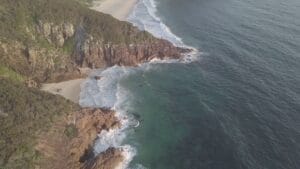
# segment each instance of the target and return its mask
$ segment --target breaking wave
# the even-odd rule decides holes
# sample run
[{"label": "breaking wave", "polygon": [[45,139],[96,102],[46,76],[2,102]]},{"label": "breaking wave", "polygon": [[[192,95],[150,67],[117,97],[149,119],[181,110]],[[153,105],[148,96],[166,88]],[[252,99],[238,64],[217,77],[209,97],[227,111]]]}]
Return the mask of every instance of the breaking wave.
[{"label": "breaking wave", "polygon": [[178,47],[182,47],[192,49],[192,52],[188,53],[185,57],[180,60],[182,62],[191,62],[199,59],[200,52],[198,50],[191,46],[189,46],[183,43],[182,39],[174,34],[170,29],[160,18],[157,14],[157,3],[153,0],[139,0],[134,9],[128,17],[127,20],[128,21],[132,23],[141,30],[145,30],[149,32],[153,35],[158,38],[165,39],[171,42],[176,46]]},{"label": "breaking wave", "polygon": [[[103,131],[99,134],[94,146],[94,150],[96,154],[103,152],[110,147],[114,147],[122,149],[123,155],[125,159],[121,166],[118,167],[118,169],[122,169],[127,168],[130,162],[136,154],[135,148],[129,145],[123,145],[123,142],[129,132],[131,132],[132,128],[138,124],[138,121],[128,114],[130,110],[130,93],[124,88],[120,85],[120,81],[136,71],[134,69],[127,67],[116,66],[103,70],[97,70],[92,73],[88,79],[82,84],[81,89],[80,100],[79,102],[82,107],[96,107],[100,108],[103,107],[110,108],[116,112],[116,117],[120,120],[121,124],[121,128],[107,131]],[[95,80],[95,76],[101,77],[100,80]]]}]

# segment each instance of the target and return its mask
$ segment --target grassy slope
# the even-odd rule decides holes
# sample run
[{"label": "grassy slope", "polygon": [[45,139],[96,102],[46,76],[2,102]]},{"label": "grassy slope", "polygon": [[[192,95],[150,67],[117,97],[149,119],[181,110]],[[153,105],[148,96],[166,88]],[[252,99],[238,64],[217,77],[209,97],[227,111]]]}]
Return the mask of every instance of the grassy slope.
[{"label": "grassy slope", "polygon": [[21,83],[4,78],[0,78],[0,168],[9,169],[19,169],[33,168],[35,160],[39,160],[39,153],[34,150],[35,140],[38,132],[42,131],[47,129],[55,119],[64,114],[70,113],[79,107],[61,97],[53,95],[40,91],[37,89],[32,89],[28,88]]},{"label": "grassy slope", "polygon": [[21,0],[0,0],[0,36],[12,39],[17,39],[26,42],[31,42],[33,41],[30,36],[33,32],[34,27],[37,22],[41,20],[43,21],[47,21],[59,24],[65,22],[70,22],[76,25],[82,24],[88,33],[106,42],[117,43],[131,43],[154,39],[149,33],[141,31],[137,31],[130,23],[118,21],[118,20],[108,15],[91,10],[86,6],[76,0]]},{"label": "grassy slope", "polygon": [[24,82],[25,78],[23,76],[7,67],[2,65],[0,65],[0,78],[8,78],[15,82]]}]

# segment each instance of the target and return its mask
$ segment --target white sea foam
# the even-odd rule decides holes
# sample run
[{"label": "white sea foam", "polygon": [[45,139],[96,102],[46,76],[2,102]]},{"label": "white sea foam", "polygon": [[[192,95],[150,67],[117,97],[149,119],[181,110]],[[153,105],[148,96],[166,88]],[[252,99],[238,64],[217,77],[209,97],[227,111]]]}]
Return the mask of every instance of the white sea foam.
[{"label": "white sea foam", "polygon": [[[133,97],[129,91],[121,85],[122,80],[127,77],[141,71],[145,72],[153,70],[155,64],[161,64],[161,62],[157,62],[153,61],[153,62],[141,64],[137,67],[127,67],[115,66],[108,68],[104,70],[97,70],[91,73],[90,77],[81,85],[80,102],[81,107],[95,107],[97,108],[106,107],[116,111],[116,117],[120,120],[121,124],[121,128],[109,130],[110,131],[103,131],[99,134],[97,139],[94,145],[94,152],[98,154],[105,151],[110,147],[114,147],[121,148],[125,159],[123,163],[117,168],[121,169],[125,169],[136,154],[136,148],[130,145],[122,145],[127,135],[134,131],[134,127],[135,128],[139,126],[139,122],[130,112],[134,111],[131,105],[131,98]],[[95,79],[95,76],[102,77],[98,80]],[[133,167],[136,168],[141,168],[141,164],[139,167]]]},{"label": "white sea foam", "polygon": [[136,5],[134,9],[130,15],[129,16],[127,20],[132,23],[140,29],[142,30],[146,30],[154,35],[155,37],[160,38],[166,39],[178,46],[185,46],[182,41],[181,38],[178,37],[173,33],[171,31],[161,20],[157,15],[157,9],[156,2],[153,0],[140,0]]},{"label": "white sea foam", "polygon": [[[127,19],[128,21],[132,23],[140,29],[145,30],[149,32],[155,36],[155,37],[165,39],[171,42],[176,46],[181,47],[188,48],[192,50],[192,52],[188,53],[181,59],[176,61],[184,62],[185,63],[189,63],[199,59],[199,55],[200,55],[199,51],[195,48],[187,45],[183,43],[182,39],[174,34],[166,24],[164,24],[162,20],[158,17],[157,12],[157,5],[155,1],[153,0],[139,0],[134,9],[131,13]],[[175,60],[166,60],[163,62],[175,62]]]},{"label": "white sea foam", "polygon": [[[127,168],[134,157],[137,153],[136,149],[131,145],[123,145],[123,141],[132,129],[139,126],[139,122],[127,112],[131,112],[130,98],[132,97],[129,91],[128,91],[120,84],[123,79],[139,71],[149,71],[153,68],[152,64],[171,63],[188,63],[198,59],[199,53],[197,50],[192,47],[188,46],[183,43],[181,38],[177,37],[161,20],[157,15],[156,2],[153,0],[139,0],[134,9],[128,18],[128,21],[131,22],[140,29],[149,31],[151,33],[156,37],[168,40],[178,47],[184,47],[193,49],[191,53],[189,53],[182,59],[178,60],[174,59],[164,60],[154,59],[148,63],[141,64],[137,67],[124,67],[116,66],[108,68],[104,70],[97,70],[90,74],[90,78],[82,85],[81,89],[80,100],[79,102],[82,107],[105,107],[110,108],[116,111],[116,115],[121,122],[121,128],[108,131],[104,131],[99,134],[94,147],[95,153],[100,153],[111,147],[116,147],[121,148],[125,159],[123,163],[117,169],[123,169]],[[137,164],[132,167],[132,169],[146,169],[142,164]],[[96,80],[94,76],[101,76],[100,80]]]},{"label": "white sea foam", "polygon": [[80,98],[80,105],[87,107],[87,106],[92,107],[114,107],[117,101],[117,92],[119,81],[123,78],[130,74],[131,69],[123,67],[115,66],[104,70],[99,70],[92,73],[91,72],[91,77],[95,76],[96,75],[101,77],[100,81],[93,78],[92,78],[84,83],[83,88],[84,92],[81,93]]},{"label": "white sea foam", "polygon": [[131,146],[127,145],[123,146],[122,145],[123,154],[122,154],[125,159],[124,158],[124,162],[119,165],[116,169],[123,169],[128,168],[129,165],[132,160],[136,154],[136,150]]},{"label": "white sea foam", "polygon": [[[128,113],[133,112],[131,104],[132,97],[130,92],[126,88],[122,87],[121,83],[123,79],[140,71],[150,71],[154,63],[144,63],[137,67],[127,67],[115,66],[108,68],[104,70],[97,70],[91,73],[90,77],[83,83],[81,87],[80,100],[80,105],[83,107],[98,107],[96,108],[106,107],[116,111],[116,117],[120,120],[121,124],[121,128],[117,129],[113,129],[108,131],[103,131],[99,134],[94,146],[94,152],[98,154],[105,151],[110,147],[114,147],[121,148],[125,159],[123,163],[118,167],[121,169],[125,169],[136,154],[136,151],[134,147],[130,145],[123,145],[123,141],[130,132],[139,125],[139,121],[132,115]],[[102,77],[98,80],[95,79],[95,76]]]},{"label": "white sea foam", "polygon": [[[138,124],[138,121],[128,114],[127,112],[130,111],[130,93],[124,88],[120,85],[121,80],[131,74],[135,73],[138,68],[123,67],[115,66],[104,70],[97,70],[91,73],[91,74],[87,81],[83,84],[81,88],[80,101],[80,105],[84,107],[108,107],[116,111],[116,117],[120,120],[121,124],[121,128],[107,131],[103,131],[99,134],[94,146],[94,152],[98,154],[105,151],[110,147],[116,147],[122,149],[123,154],[125,159],[123,163],[117,169],[125,169],[136,154],[135,148],[129,145],[123,145],[123,142],[127,134],[131,131],[130,129]],[[96,80],[94,76],[101,76],[100,80]]]}]

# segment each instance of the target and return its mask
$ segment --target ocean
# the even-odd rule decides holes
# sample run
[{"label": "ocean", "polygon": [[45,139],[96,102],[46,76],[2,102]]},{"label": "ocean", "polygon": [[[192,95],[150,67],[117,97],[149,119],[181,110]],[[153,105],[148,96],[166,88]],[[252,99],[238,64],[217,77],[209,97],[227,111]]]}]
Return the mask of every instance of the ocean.
[{"label": "ocean", "polygon": [[193,48],[195,52],[180,60],[156,61],[131,68],[115,66],[105,70],[99,70],[93,73],[103,76],[101,80],[97,81],[92,78],[83,85],[80,100],[81,106],[111,107],[116,111],[123,124],[121,129],[102,133],[96,144],[96,151],[100,152],[111,146],[123,147],[126,154],[126,160],[123,167],[134,169],[282,169],[300,169],[300,0],[162,0],[140,0],[127,20],[141,29],[149,31],[157,37],[167,39],[179,46]]}]

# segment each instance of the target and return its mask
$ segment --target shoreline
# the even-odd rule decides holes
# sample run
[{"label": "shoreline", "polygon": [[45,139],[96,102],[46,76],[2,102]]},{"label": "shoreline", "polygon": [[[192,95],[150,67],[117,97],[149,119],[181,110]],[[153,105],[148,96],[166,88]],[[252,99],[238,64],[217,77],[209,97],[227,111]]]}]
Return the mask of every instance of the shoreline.
[{"label": "shoreline", "polygon": [[104,13],[109,14],[118,19],[122,21],[126,21],[126,20],[129,15],[133,10],[138,1],[139,0],[95,0],[97,1],[93,2],[91,9]]},{"label": "shoreline", "polygon": [[63,96],[65,98],[73,102],[78,104],[79,103],[81,88],[81,84],[87,79],[85,78],[79,78],[81,79],[70,80],[57,83],[50,83],[42,84],[41,90],[44,91],[57,95]]}]

